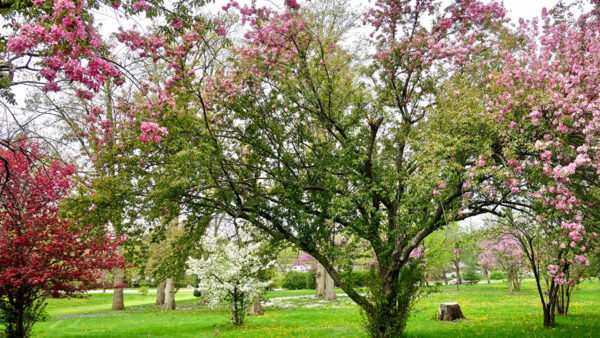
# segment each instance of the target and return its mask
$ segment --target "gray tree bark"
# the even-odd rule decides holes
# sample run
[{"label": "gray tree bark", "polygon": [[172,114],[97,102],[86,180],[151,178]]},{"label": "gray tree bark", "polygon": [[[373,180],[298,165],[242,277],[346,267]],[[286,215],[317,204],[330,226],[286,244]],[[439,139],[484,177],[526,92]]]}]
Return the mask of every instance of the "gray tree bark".
[{"label": "gray tree bark", "polygon": [[256,297],[256,298],[253,303],[251,310],[251,314],[255,316],[260,316],[264,315],[264,312],[263,312],[260,300],[260,297]]},{"label": "gray tree bark", "polygon": [[315,297],[319,298],[325,296],[325,277],[326,273],[324,268],[319,262],[315,276],[315,284],[316,288]]},{"label": "gray tree bark", "polygon": [[164,280],[160,282],[157,287],[157,295],[156,299],[155,304],[156,305],[162,306],[164,304],[165,300],[165,282]]},{"label": "gray tree bark", "polygon": [[331,277],[326,271],[325,274],[326,278],[325,285],[325,300],[331,301],[336,299],[334,281]]},{"label": "gray tree bark", "polygon": [[168,278],[166,279],[165,288],[165,298],[164,303],[160,309],[164,311],[173,310],[176,308],[175,298],[175,295],[174,278]]},{"label": "gray tree bark", "polygon": [[124,277],[124,270],[120,268],[113,269],[113,284],[115,287],[113,293],[113,299],[112,310],[114,311],[125,310],[124,301],[123,291]]}]

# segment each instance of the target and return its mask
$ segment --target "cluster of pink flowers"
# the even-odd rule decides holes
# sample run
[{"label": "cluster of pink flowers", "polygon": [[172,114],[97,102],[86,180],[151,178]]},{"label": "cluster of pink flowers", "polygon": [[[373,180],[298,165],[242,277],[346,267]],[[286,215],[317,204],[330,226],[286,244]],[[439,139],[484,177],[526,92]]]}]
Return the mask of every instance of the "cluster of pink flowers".
[{"label": "cluster of pink flowers", "polygon": [[141,130],[142,132],[140,136],[140,140],[144,143],[155,142],[160,142],[163,136],[167,136],[168,132],[166,127],[160,127],[157,123],[151,122],[141,122]]},{"label": "cluster of pink flowers", "polygon": [[[383,76],[397,76],[419,70],[426,70],[426,74],[440,66],[447,70],[452,71],[471,62],[469,56],[483,48],[486,41],[481,39],[480,29],[485,26],[499,25],[505,14],[504,9],[498,3],[484,4],[479,1],[462,1],[451,5],[444,11],[439,11],[439,4],[434,1],[422,1],[415,4],[411,1],[405,0],[378,0],[365,17],[364,23],[370,23],[375,29],[371,36],[376,38],[380,44],[376,58],[384,67]],[[433,26],[430,30],[423,25],[417,26],[413,29],[406,30],[400,28],[414,23],[414,13],[422,13],[422,17],[432,16]],[[459,95],[460,91],[454,94]]]},{"label": "cluster of pink flowers", "polygon": [[419,246],[414,249],[413,249],[409,255],[410,258],[417,259],[422,259],[424,255],[428,250],[429,249],[425,249],[424,246]]},{"label": "cluster of pink flowers", "polygon": [[[121,74],[114,65],[102,58],[101,51],[104,43],[93,24],[92,16],[82,16],[84,2],[77,0],[55,0],[52,9],[47,9],[51,14],[43,16],[37,23],[27,23],[17,24],[18,31],[16,36],[8,40],[7,49],[18,56],[28,53],[45,55],[42,68],[40,72],[47,81],[44,91],[60,91],[60,86],[56,83],[58,73],[62,71],[67,79],[83,85],[86,90],[80,90],[80,96],[87,99],[93,96],[92,92],[97,92],[102,84],[110,78],[115,79],[116,83],[121,83]],[[45,1],[35,1],[35,5],[42,7],[49,6]]]},{"label": "cluster of pink flowers", "polygon": [[300,256],[295,262],[294,264],[297,265],[301,265],[308,264],[306,263],[313,265],[317,263],[316,259],[309,254],[305,252],[303,252]]}]

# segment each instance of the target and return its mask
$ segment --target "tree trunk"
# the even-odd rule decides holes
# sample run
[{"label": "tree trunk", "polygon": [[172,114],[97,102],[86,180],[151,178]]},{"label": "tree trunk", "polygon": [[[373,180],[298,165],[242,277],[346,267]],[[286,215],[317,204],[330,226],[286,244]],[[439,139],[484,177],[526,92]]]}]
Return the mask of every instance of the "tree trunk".
[{"label": "tree trunk", "polygon": [[232,296],[231,312],[232,316],[231,320],[234,326],[238,326],[242,325],[244,321],[246,308],[245,303],[246,300],[243,292],[240,292],[237,286],[235,286],[233,292],[229,294]]},{"label": "tree trunk", "polygon": [[456,288],[458,292],[459,290],[459,286],[462,282],[460,272],[460,262],[456,260],[455,259],[454,263],[456,274]]},{"label": "tree trunk", "polygon": [[336,300],[335,288],[334,281],[331,277],[326,271],[325,273],[325,280],[326,278],[325,285],[325,298],[323,299],[330,301]]},{"label": "tree trunk", "polygon": [[485,271],[487,279],[487,283],[490,284],[491,282],[491,278],[490,280],[491,276],[490,277],[491,273],[488,269],[485,269]]},{"label": "tree trunk", "polygon": [[172,278],[167,278],[165,285],[165,296],[164,303],[161,308],[163,311],[174,310],[176,307],[175,300],[175,296],[174,279]]},{"label": "tree trunk", "polygon": [[550,307],[550,304],[547,304],[545,308],[544,306],[544,326],[547,327],[554,327],[555,315],[553,312]]},{"label": "tree trunk", "polygon": [[[30,335],[26,332],[24,323],[25,317],[24,319],[25,311],[24,306],[22,302],[18,302],[19,304],[16,309],[15,332],[14,330],[15,336],[15,338],[27,337]],[[8,337],[12,338],[9,332]]]},{"label": "tree trunk", "polygon": [[315,293],[315,297],[319,298],[325,296],[325,269],[319,262],[315,276],[315,286],[316,290]]},{"label": "tree trunk", "polygon": [[568,314],[568,312],[570,301],[571,296],[573,288],[569,285],[560,285],[559,287],[559,291],[557,296],[556,309],[556,313],[559,315],[564,315]]},{"label": "tree trunk", "polygon": [[365,310],[367,331],[371,337],[384,338],[401,337],[406,325],[410,312],[411,299],[413,299],[419,288],[417,281],[418,280],[414,274],[415,270],[404,270],[405,273],[402,287],[399,278],[399,274],[394,271],[390,276],[391,278],[379,281],[377,285],[379,297],[376,303],[371,307],[362,307]]},{"label": "tree trunk", "polygon": [[513,287],[515,291],[520,291],[520,284],[521,284],[519,279],[518,277],[514,277],[513,280]]},{"label": "tree trunk", "polygon": [[460,271],[460,262],[456,262],[458,263],[455,263],[456,274],[457,278],[457,285],[462,284],[462,281]]},{"label": "tree trunk", "polygon": [[123,291],[124,279],[124,270],[120,268],[113,269],[113,286],[114,284],[113,299],[112,310],[115,311],[125,310],[124,301]]},{"label": "tree trunk", "polygon": [[513,283],[512,281],[513,279],[511,275],[509,275],[508,278],[509,294],[512,295],[513,295]]},{"label": "tree trunk", "polygon": [[156,305],[162,306],[164,304],[165,300],[165,282],[164,280],[160,282],[157,287],[157,294],[155,304]]},{"label": "tree trunk", "polygon": [[446,271],[444,270],[442,270],[442,277],[444,281],[444,284],[447,285],[448,285],[448,279],[446,273]]},{"label": "tree trunk", "polygon": [[465,318],[458,303],[441,303],[439,306],[438,320],[443,321],[452,321]]},{"label": "tree trunk", "polygon": [[561,285],[559,286],[559,290],[557,298],[557,302],[556,311],[558,315],[563,315],[564,313],[564,306],[563,306],[565,302],[565,292],[564,287],[565,286]]},{"label": "tree trunk", "polygon": [[261,306],[260,297],[256,297],[256,298],[253,303],[252,308],[251,314],[255,316],[260,316],[264,315],[264,313]]}]

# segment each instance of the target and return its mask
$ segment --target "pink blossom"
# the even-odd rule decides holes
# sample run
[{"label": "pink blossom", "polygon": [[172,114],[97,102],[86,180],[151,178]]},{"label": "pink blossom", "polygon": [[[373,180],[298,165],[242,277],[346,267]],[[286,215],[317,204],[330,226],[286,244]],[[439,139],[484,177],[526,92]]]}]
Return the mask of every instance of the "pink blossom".
[{"label": "pink blossom", "polygon": [[144,0],[140,0],[136,2],[135,2],[133,6],[133,7],[135,11],[139,11],[143,9],[146,10],[150,9],[149,8],[149,6]]},{"label": "pink blossom", "polygon": [[297,2],[297,0],[285,0],[285,5],[292,9],[294,9],[296,10],[300,8],[300,6]]},{"label": "pink blossom", "polygon": [[144,143],[155,142],[159,142],[162,140],[162,136],[164,136],[168,134],[166,127],[159,127],[158,123],[150,122],[142,122],[141,125],[142,134],[140,136],[140,140]]},{"label": "pink blossom", "polygon": [[418,246],[417,248],[413,249],[409,255],[410,258],[418,259],[423,257],[424,253],[427,252],[428,249],[424,249],[424,247],[422,246]]},{"label": "pink blossom", "polygon": [[177,18],[171,22],[171,25],[174,29],[179,30],[183,30],[184,26],[183,27],[183,23],[180,17]]},{"label": "pink blossom", "polygon": [[480,167],[484,167],[485,165],[485,159],[484,161],[483,157],[479,157],[478,162],[478,166]]},{"label": "pink blossom", "polygon": [[590,264],[589,260],[583,255],[576,255],[573,260],[574,260],[575,263],[584,266],[589,266]]}]

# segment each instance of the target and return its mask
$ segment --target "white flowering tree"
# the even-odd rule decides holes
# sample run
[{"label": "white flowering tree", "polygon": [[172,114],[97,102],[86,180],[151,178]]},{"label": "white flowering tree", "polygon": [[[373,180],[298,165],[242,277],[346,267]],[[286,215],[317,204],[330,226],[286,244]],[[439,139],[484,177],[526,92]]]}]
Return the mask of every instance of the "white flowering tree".
[{"label": "white flowering tree", "polygon": [[261,250],[261,243],[252,241],[248,234],[242,233],[235,240],[229,240],[213,235],[208,235],[202,240],[202,245],[207,254],[204,258],[197,259],[189,257],[187,261],[188,268],[187,273],[191,275],[198,275],[199,283],[197,289],[206,295],[211,305],[217,305],[226,301],[230,307],[231,318],[233,325],[242,325],[248,308],[252,303],[266,288],[271,282],[260,281],[258,277],[259,273],[271,267],[276,261],[269,261],[259,254]]}]

